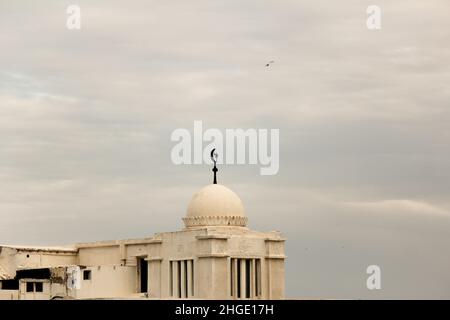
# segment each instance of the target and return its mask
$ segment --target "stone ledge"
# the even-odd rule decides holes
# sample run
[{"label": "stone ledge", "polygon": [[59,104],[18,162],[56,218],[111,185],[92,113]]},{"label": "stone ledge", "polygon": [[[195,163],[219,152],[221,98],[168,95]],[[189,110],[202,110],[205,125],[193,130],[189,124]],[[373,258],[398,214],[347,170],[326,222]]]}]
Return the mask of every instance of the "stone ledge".
[{"label": "stone ledge", "polygon": [[265,238],[264,241],[267,242],[284,242],[288,239],[284,238]]},{"label": "stone ledge", "polygon": [[161,261],[164,259],[161,257],[149,257],[144,259],[146,261]]},{"label": "stone ledge", "polygon": [[228,258],[229,256],[228,254],[216,253],[217,254],[212,253],[210,254],[201,254],[196,256],[199,258]]},{"label": "stone ledge", "polygon": [[266,255],[265,258],[268,259],[285,259],[288,257],[285,255]]},{"label": "stone ledge", "polygon": [[212,240],[210,239],[217,240],[227,240],[231,237],[230,236],[222,235],[199,235],[195,237],[197,238],[195,239],[202,240]]}]

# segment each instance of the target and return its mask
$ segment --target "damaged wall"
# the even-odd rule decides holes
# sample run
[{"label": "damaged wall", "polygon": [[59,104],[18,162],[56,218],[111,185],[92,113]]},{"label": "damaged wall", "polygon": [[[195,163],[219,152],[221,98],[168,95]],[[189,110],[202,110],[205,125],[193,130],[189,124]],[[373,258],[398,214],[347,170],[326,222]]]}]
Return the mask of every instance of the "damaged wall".
[{"label": "damaged wall", "polygon": [[77,264],[77,254],[76,250],[59,250],[36,248],[24,248],[16,247],[0,246],[0,279],[13,279],[16,275],[16,269],[27,268],[52,267]]}]

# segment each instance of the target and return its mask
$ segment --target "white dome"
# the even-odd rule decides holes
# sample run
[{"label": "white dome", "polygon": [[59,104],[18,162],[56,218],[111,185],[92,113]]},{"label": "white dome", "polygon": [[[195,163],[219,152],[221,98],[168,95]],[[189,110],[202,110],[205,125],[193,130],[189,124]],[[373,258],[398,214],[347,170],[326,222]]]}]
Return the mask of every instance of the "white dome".
[{"label": "white dome", "polygon": [[205,226],[245,226],[247,221],[243,205],[239,197],[232,191],[223,185],[217,184],[212,184],[203,188],[194,195],[189,204],[186,217],[183,219],[186,227]]}]

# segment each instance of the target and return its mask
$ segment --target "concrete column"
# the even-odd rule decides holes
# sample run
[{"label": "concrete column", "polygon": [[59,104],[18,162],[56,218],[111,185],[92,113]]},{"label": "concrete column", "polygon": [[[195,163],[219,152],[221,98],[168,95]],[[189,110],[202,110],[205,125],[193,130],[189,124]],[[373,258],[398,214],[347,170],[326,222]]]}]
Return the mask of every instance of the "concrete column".
[{"label": "concrete column", "polygon": [[188,260],[187,265],[187,274],[188,278],[187,281],[188,289],[187,287],[188,292],[188,296],[186,297],[192,297],[194,296],[193,291],[193,279],[194,277],[192,267],[193,262],[192,260]]},{"label": "concrete column", "polygon": [[271,295],[272,289],[272,285],[271,268],[271,259],[266,259],[266,264],[267,280],[268,278],[267,283],[268,295],[268,299],[271,299],[272,297],[272,293]]},{"label": "concrete column", "polygon": [[257,287],[256,291],[256,295],[261,298],[263,290],[262,289],[262,271],[261,260],[259,259],[257,260],[255,260],[256,265],[255,263],[256,268],[255,272],[256,276],[256,287]]},{"label": "concrete column", "polygon": [[268,265],[269,281],[269,299],[283,299],[284,297],[285,284],[284,273],[284,259],[266,259]]},{"label": "concrete column", "polygon": [[186,278],[186,262],[184,261],[180,261],[181,269],[181,298],[186,298]]},{"label": "concrete column", "polygon": [[212,281],[212,288],[211,286],[212,297],[220,300],[229,298],[229,280],[227,275],[228,273],[228,261],[227,257],[216,257],[208,259],[211,261]]},{"label": "concrete column", "polygon": [[178,298],[178,261],[172,261],[172,287],[173,297]]},{"label": "concrete column", "polygon": [[246,295],[246,266],[245,259],[240,259],[240,295],[241,299],[245,299]]},{"label": "concrete column", "polygon": [[256,297],[256,263],[255,259],[252,259],[251,262],[250,277],[251,275],[250,286],[250,297],[252,298]]},{"label": "concrete column", "polygon": [[148,272],[149,282],[148,280],[149,286],[149,296],[152,298],[160,298],[162,297],[161,288],[161,260],[152,260],[150,261],[149,262],[149,268]]}]

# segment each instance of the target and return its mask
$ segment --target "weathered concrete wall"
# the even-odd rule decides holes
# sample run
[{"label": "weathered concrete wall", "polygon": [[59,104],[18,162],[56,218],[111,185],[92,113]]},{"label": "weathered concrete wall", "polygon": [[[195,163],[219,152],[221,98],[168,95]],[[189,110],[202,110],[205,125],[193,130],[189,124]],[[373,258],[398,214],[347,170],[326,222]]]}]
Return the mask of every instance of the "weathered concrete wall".
[{"label": "weathered concrete wall", "polygon": [[211,264],[212,270],[212,285],[211,290],[213,296],[207,297],[213,299],[229,299],[228,286],[227,287],[229,280],[228,275],[228,259],[225,257],[221,257],[219,258],[209,258]]},{"label": "weathered concrete wall", "polygon": [[104,266],[92,267],[83,270],[91,270],[91,280],[81,280],[81,288],[75,292],[74,297],[79,299],[96,298],[103,298],[126,297],[136,293],[137,274],[136,267],[102,265]]},{"label": "weathered concrete wall", "polygon": [[8,247],[0,247],[0,265],[5,272],[9,274],[11,278],[14,278],[17,268],[30,268],[59,266],[76,264],[77,256],[75,252],[73,253],[58,252],[21,249],[17,249]]},{"label": "weathered concrete wall", "polygon": [[67,289],[67,287],[65,283],[51,283],[50,290],[50,298],[57,296],[59,297],[72,296],[71,290]]},{"label": "weathered concrete wall", "polygon": [[148,267],[149,275],[149,297],[152,298],[160,298],[161,296],[161,292],[162,288],[161,287],[162,283],[161,278],[161,260],[157,259],[159,260],[154,260],[147,262],[149,263]]},{"label": "weathered concrete wall", "polygon": [[195,284],[195,292],[196,298],[205,299],[211,299],[215,293],[211,289],[213,281],[212,277],[213,275],[211,259],[207,258],[196,259],[195,275],[196,279]]},{"label": "weathered concrete wall", "polygon": [[284,299],[285,285],[285,276],[284,261],[280,259],[267,259],[267,269],[269,273],[268,276],[268,282],[269,280],[268,286],[269,290],[267,299]]},{"label": "weathered concrete wall", "polygon": [[80,265],[92,266],[107,265],[120,265],[121,261],[120,248],[118,244],[113,246],[106,246],[83,248],[79,248],[78,263]]},{"label": "weathered concrete wall", "polygon": [[0,300],[18,300],[19,292],[18,290],[0,290]]}]

